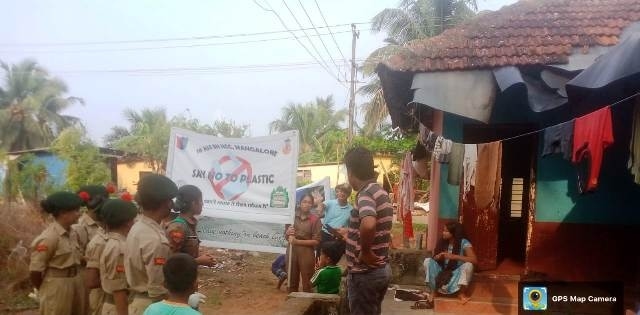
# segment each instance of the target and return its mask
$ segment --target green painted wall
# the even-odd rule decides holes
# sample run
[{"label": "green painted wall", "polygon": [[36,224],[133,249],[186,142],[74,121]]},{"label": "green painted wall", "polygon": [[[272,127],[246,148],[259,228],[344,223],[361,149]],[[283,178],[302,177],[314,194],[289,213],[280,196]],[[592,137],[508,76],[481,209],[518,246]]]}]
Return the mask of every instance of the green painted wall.
[{"label": "green painted wall", "polygon": [[[439,217],[443,219],[458,219],[459,195],[460,186],[448,184],[447,180],[448,172],[448,164],[440,164],[441,168],[440,177],[440,206]],[[444,114],[443,131],[443,136],[456,142],[462,142],[462,128],[464,121],[461,117],[446,113]]]}]

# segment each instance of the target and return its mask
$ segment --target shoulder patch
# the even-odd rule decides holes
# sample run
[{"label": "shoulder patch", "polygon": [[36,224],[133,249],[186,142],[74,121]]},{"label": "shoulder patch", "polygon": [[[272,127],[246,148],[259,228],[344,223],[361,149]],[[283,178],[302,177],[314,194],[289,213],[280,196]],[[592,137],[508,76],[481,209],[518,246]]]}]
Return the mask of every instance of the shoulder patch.
[{"label": "shoulder patch", "polygon": [[154,259],[154,265],[164,265],[166,261],[167,260],[163,257],[157,257],[155,258]]},{"label": "shoulder patch", "polygon": [[36,246],[36,251],[40,252],[44,252],[48,250],[48,246],[46,244],[42,243],[41,243]]},{"label": "shoulder patch", "polygon": [[125,272],[125,268],[124,265],[117,265],[116,268],[116,272],[121,273]]}]

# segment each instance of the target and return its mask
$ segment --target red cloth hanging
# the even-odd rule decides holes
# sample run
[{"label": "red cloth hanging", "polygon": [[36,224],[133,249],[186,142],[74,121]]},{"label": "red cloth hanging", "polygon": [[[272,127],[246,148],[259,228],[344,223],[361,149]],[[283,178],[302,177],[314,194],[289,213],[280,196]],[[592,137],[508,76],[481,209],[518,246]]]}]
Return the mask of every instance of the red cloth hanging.
[{"label": "red cloth hanging", "polygon": [[400,196],[398,215],[402,218],[403,228],[403,236],[406,238],[413,238],[414,234],[412,222],[412,213],[414,201],[414,173],[412,161],[412,156],[410,152],[407,152],[403,161],[401,169]]}]

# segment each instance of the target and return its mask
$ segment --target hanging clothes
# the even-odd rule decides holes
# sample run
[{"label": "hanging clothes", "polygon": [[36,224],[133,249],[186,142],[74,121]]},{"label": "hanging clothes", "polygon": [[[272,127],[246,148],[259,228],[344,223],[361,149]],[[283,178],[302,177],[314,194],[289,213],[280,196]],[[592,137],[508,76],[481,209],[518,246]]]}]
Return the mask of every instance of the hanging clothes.
[{"label": "hanging clothes", "polygon": [[459,185],[461,177],[463,170],[463,163],[465,151],[465,145],[460,143],[453,143],[451,149],[449,165],[447,182],[452,185]]},{"label": "hanging clothes", "polygon": [[401,171],[400,194],[400,205],[398,209],[398,216],[402,217],[403,227],[403,234],[406,239],[413,238],[414,236],[412,222],[412,215],[415,193],[413,185],[414,185],[414,175],[411,152],[407,152],[402,163]]},{"label": "hanging clothes", "polygon": [[[574,129],[573,149],[572,162],[577,165],[585,158],[590,158],[589,170],[584,189],[579,186],[581,193],[595,190],[598,184],[598,179],[604,152],[604,149],[608,147],[614,143],[612,125],[611,110],[608,105],[594,112],[576,119]],[[578,181],[580,186],[581,181]]]},{"label": "hanging clothes", "polygon": [[555,153],[562,153],[565,159],[571,161],[573,150],[572,146],[574,129],[574,119],[565,123],[546,128],[544,134],[544,144],[542,156],[549,155]]},{"label": "hanging clothes", "polygon": [[489,143],[477,145],[477,161],[476,180],[474,194],[476,206],[480,209],[484,209],[499,202],[500,193],[501,175],[502,142],[497,141]]},{"label": "hanging clothes", "polygon": [[630,155],[628,165],[630,171],[634,178],[634,182],[637,184],[640,184],[640,97],[638,97],[634,105],[633,118],[632,130],[630,144]]},{"label": "hanging clothes", "polygon": [[471,186],[475,186],[476,178],[476,167],[478,155],[477,154],[477,144],[465,144],[464,147],[463,172],[464,174],[464,197],[466,200],[466,196],[469,191]]},{"label": "hanging clothes", "polygon": [[442,163],[449,163],[451,150],[452,146],[452,141],[444,138],[443,137],[439,137],[436,141],[433,154],[437,162]]}]

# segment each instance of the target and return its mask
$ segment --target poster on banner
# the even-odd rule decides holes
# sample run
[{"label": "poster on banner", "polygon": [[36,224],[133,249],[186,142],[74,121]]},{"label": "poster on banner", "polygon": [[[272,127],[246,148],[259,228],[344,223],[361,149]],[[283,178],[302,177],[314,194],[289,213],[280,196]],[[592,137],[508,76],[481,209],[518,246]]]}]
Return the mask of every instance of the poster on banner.
[{"label": "poster on banner", "polygon": [[296,205],[299,205],[302,198],[306,193],[310,193],[314,198],[314,200],[319,196],[323,197],[325,201],[331,199],[333,199],[332,194],[332,190],[330,186],[330,177],[326,177],[318,181],[300,187],[296,189]]},{"label": "poster on banner", "polygon": [[171,128],[166,174],[179,186],[190,184],[197,186],[203,193],[203,209],[202,216],[198,223],[197,230],[203,245],[224,248],[281,253],[285,252],[284,226],[293,222],[295,207],[295,194],[298,148],[298,131],[291,131],[271,136],[251,138],[222,138],[201,134],[178,128]]}]

